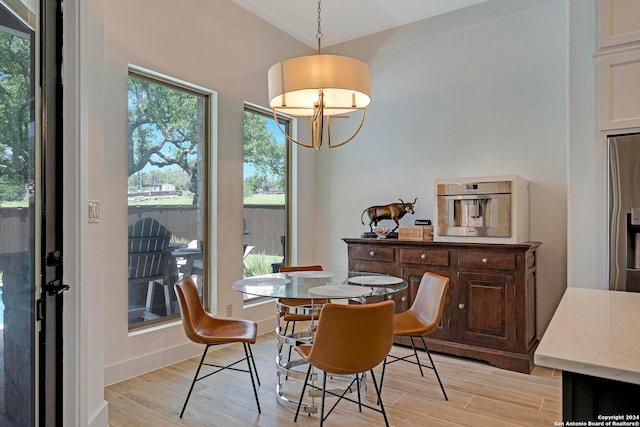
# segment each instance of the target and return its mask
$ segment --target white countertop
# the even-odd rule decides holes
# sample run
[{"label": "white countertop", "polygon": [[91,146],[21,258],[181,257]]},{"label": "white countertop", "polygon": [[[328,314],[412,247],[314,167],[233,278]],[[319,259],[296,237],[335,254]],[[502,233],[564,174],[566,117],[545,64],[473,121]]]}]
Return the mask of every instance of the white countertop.
[{"label": "white countertop", "polygon": [[601,290],[570,287],[566,291],[534,355],[534,363],[538,365],[603,378],[636,384],[640,384],[640,293]]}]

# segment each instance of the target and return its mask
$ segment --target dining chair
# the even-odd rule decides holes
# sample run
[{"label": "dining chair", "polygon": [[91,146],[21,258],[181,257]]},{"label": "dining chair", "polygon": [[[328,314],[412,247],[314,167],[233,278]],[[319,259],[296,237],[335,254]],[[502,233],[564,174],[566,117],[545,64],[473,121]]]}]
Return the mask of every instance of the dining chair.
[{"label": "dining chair", "polygon": [[[212,375],[226,369],[243,372],[248,372],[251,378],[255,398],[259,414],[261,410],[256,385],[260,383],[251,347],[256,342],[257,326],[253,321],[216,318],[206,313],[201,303],[195,283],[191,277],[185,277],[175,284],[174,288],[178,298],[184,331],[188,338],[195,343],[204,344],[205,348],[180,414],[181,419],[184,413],[195,383]],[[204,362],[207,352],[211,346],[232,343],[243,343],[245,357],[227,365],[221,365]],[[203,365],[216,368],[216,370],[199,377],[200,371]],[[248,370],[235,367],[238,363],[247,360]]]},{"label": "dining chair", "polygon": [[[317,319],[317,314],[311,313],[303,308],[311,306],[318,307],[330,301],[327,299],[301,299],[279,298],[277,302],[279,307],[279,313],[283,318],[286,323],[285,328],[285,334],[286,334],[289,324],[292,323],[292,333],[294,332],[295,326],[295,322],[308,321]],[[323,267],[320,265],[310,265],[306,266],[281,266],[279,270],[280,273],[308,271],[323,271]],[[296,311],[296,308],[302,309],[302,313]]]},{"label": "dining chair", "polygon": [[[394,337],[404,336],[410,339],[413,353],[403,357],[396,356],[389,354],[384,363],[380,382],[382,386],[387,365],[395,362],[402,361],[417,364],[424,378],[423,367],[433,370],[446,400],[449,400],[429,350],[423,338],[437,329],[443,314],[445,303],[445,299],[449,285],[449,278],[432,273],[426,271],[422,278],[414,301],[409,310],[393,315],[393,331]],[[414,339],[420,339],[430,361],[430,366],[422,364],[419,359]],[[406,359],[415,357],[415,361]]]},{"label": "dining chair", "polygon": [[[386,425],[390,425],[380,396],[380,389],[377,384],[373,369],[384,361],[393,344],[393,314],[396,302],[388,300],[379,303],[360,305],[354,305],[327,303],[323,306],[316,330],[313,343],[295,346],[296,350],[309,365],[293,422],[297,421],[306,388],[310,387],[320,389],[314,384],[308,384],[314,367],[323,371],[320,427],[342,399],[357,403],[361,412],[363,406],[382,414]],[[360,393],[360,374],[370,371],[380,408],[362,403]],[[327,375],[354,375],[352,381],[342,394],[338,394],[331,390],[327,390]],[[325,416],[325,401],[326,393],[339,398]],[[345,395],[352,390],[353,383],[357,383],[358,402]]]},{"label": "dining chair", "polygon": [[[285,327],[282,335],[286,336],[288,333],[289,325],[291,325],[291,335],[295,333],[296,322],[302,322],[306,321],[317,320],[319,309],[330,300],[326,299],[302,299],[280,298],[276,302],[279,316],[285,323]],[[322,265],[305,265],[303,266],[282,266],[278,269],[280,273],[312,271],[323,271]],[[291,359],[291,347],[289,347],[289,352],[287,362]],[[279,354],[282,348],[280,345]]]}]

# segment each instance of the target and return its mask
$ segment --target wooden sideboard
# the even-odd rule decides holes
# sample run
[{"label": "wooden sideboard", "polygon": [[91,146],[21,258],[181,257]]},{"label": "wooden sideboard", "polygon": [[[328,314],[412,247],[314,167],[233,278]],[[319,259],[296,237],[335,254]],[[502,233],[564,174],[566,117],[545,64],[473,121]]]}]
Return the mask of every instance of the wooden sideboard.
[{"label": "wooden sideboard", "polygon": [[[393,296],[396,301],[396,311],[404,311],[411,306],[424,272],[432,272],[448,277],[450,281],[443,317],[439,329],[425,338],[430,350],[483,360],[497,367],[530,374],[533,367],[533,355],[538,343],[536,336],[536,251],[541,243],[535,242],[512,244],[447,243],[443,242],[344,238],[344,242],[348,245],[348,262],[350,271],[364,271],[382,273],[401,277],[410,284],[406,291]],[[410,345],[408,339],[397,339],[396,343]]]}]

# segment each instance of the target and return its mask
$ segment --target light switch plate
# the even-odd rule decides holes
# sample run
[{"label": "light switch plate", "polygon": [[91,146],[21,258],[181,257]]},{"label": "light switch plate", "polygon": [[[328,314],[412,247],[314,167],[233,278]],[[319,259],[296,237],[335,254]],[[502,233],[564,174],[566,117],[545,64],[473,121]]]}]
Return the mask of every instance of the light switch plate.
[{"label": "light switch plate", "polygon": [[100,223],[101,213],[100,201],[90,200],[88,206],[88,222],[91,223]]}]

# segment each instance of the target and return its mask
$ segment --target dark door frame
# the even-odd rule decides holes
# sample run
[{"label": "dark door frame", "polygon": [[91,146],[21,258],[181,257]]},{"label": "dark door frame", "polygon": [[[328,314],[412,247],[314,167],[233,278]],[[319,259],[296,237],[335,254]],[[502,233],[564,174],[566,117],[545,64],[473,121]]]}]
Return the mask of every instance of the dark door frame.
[{"label": "dark door frame", "polygon": [[41,236],[40,267],[41,293],[39,303],[40,332],[38,342],[39,383],[38,390],[38,425],[43,426],[63,426],[63,343],[62,339],[63,325],[63,291],[69,288],[62,284],[63,265],[62,238],[62,198],[63,194],[62,175],[63,122],[62,95],[62,11],[61,0],[42,0],[40,14],[40,70],[40,82],[42,102],[41,118],[42,182]]}]

